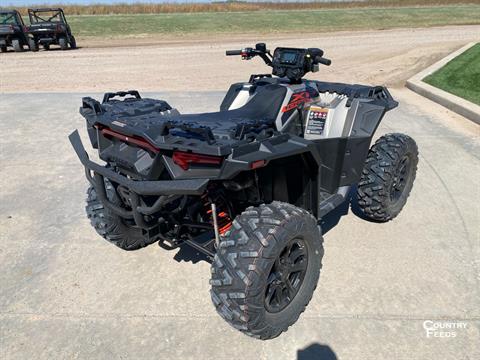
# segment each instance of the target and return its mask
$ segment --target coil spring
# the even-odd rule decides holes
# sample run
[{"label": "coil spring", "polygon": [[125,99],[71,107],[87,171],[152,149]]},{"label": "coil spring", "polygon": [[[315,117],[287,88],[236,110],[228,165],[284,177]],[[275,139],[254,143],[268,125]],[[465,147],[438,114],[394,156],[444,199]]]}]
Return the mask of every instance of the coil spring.
[{"label": "coil spring", "polygon": [[[219,230],[219,235],[224,235],[231,228],[232,224],[232,220],[228,213],[228,208],[223,197],[219,196],[215,199],[215,203],[217,211],[217,222]],[[212,213],[211,202],[207,195],[207,194],[202,195],[202,199],[204,206],[205,211],[209,217],[213,226],[213,220]]]}]

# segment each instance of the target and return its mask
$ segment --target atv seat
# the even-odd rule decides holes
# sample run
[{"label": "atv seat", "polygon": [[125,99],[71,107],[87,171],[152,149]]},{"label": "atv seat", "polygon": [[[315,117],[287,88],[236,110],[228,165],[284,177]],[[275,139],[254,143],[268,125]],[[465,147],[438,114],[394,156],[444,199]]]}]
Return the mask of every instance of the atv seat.
[{"label": "atv seat", "polygon": [[172,117],[171,121],[177,123],[203,127],[204,126],[208,127],[216,134],[230,131],[240,125],[271,125],[275,120],[285,97],[286,87],[279,85],[268,84],[258,87],[254,96],[243,106],[238,109],[207,113],[178,115]]}]

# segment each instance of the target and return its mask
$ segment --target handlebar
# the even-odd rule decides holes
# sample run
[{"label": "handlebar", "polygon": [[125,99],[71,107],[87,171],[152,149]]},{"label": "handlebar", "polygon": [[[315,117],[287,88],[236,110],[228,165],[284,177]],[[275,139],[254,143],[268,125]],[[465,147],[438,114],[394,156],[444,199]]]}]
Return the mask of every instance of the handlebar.
[{"label": "handlebar", "polygon": [[242,50],[227,50],[226,53],[227,56],[242,55]]},{"label": "handlebar", "polygon": [[255,48],[248,47],[241,50],[227,50],[226,53],[227,56],[233,56],[238,55],[242,56],[242,60],[249,60],[256,56],[261,57],[268,66],[271,66],[272,58],[269,50],[267,50],[265,43],[259,43],[255,45]]},{"label": "handlebar", "polygon": [[331,64],[331,60],[323,57],[321,56],[316,56],[315,58],[315,62],[318,63],[328,66],[332,65]]},{"label": "handlebar", "polygon": [[226,50],[226,56],[241,56],[242,60],[250,60],[258,56],[263,59],[266,64],[273,68],[272,74],[281,77],[286,77],[294,83],[298,83],[305,74],[309,72],[315,72],[319,71],[319,64],[330,66],[332,62],[331,60],[323,57],[324,53],[323,49],[315,48],[302,49],[300,48],[276,48],[273,55],[269,51],[264,43],[258,43],[253,47],[247,47],[240,50]]}]

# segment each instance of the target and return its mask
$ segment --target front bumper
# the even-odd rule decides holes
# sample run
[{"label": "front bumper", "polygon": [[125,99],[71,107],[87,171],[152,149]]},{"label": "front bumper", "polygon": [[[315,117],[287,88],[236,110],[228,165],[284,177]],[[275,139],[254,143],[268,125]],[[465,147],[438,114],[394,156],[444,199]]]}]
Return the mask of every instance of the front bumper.
[{"label": "front bumper", "polygon": [[[185,195],[199,195],[203,194],[208,184],[208,179],[167,180],[155,181],[137,181],[115,172],[108,168],[90,160],[81,141],[78,131],[76,130],[69,135],[69,139],[78,157],[85,168],[87,179],[95,189],[98,196],[104,205],[123,218],[134,219],[138,226],[144,228],[148,228],[143,219],[143,215],[150,215],[160,210],[162,206],[176,196]],[[104,183],[105,178],[114,183],[124,186],[131,192],[132,211],[124,208],[114,204],[108,199]],[[153,196],[158,196],[158,198],[152,206],[146,206],[141,204],[140,195]]]}]

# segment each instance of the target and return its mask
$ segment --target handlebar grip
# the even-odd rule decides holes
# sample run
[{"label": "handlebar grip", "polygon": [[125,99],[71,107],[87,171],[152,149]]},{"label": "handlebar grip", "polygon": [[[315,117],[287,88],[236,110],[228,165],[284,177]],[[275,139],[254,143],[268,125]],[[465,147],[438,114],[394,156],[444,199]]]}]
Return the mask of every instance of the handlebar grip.
[{"label": "handlebar grip", "polygon": [[326,58],[320,57],[322,56],[317,56],[316,58],[316,62],[319,63],[324,64],[322,65],[330,66],[331,64],[331,60]]},{"label": "handlebar grip", "polygon": [[226,53],[227,56],[241,55],[242,54],[242,50],[227,50]]}]

